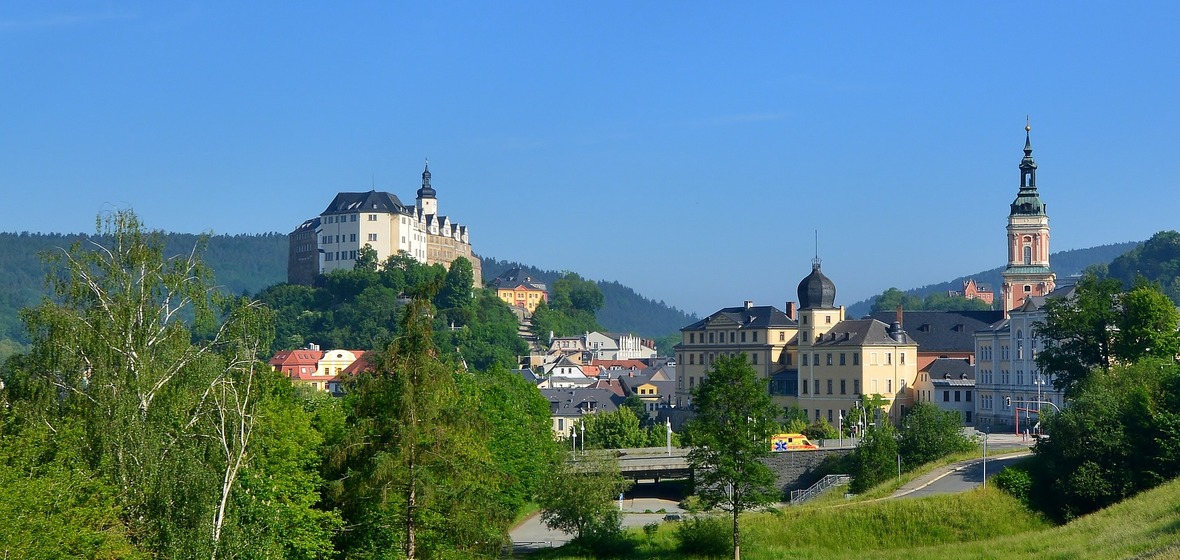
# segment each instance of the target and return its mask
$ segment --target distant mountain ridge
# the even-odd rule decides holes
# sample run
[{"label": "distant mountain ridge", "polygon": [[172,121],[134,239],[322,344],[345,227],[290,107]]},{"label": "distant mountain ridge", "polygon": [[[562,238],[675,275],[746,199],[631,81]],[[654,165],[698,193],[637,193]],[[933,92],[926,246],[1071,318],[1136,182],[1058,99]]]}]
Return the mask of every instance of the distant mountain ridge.
[{"label": "distant mountain ridge", "polygon": [[[1088,266],[1108,264],[1116,258],[1141,245],[1144,242],[1125,242],[1082,249],[1069,250],[1051,254],[1049,262],[1058,279],[1081,274]],[[932,293],[947,291],[962,291],[963,282],[970,278],[974,278],[978,284],[990,284],[998,299],[1002,278],[1001,274],[1005,267],[996,268],[960,277],[950,281],[927,285],[921,287],[902,290],[905,294],[923,297]],[[874,296],[848,306],[847,310],[848,316],[861,317],[870,314]],[[880,290],[885,291],[890,286],[884,286]]]}]

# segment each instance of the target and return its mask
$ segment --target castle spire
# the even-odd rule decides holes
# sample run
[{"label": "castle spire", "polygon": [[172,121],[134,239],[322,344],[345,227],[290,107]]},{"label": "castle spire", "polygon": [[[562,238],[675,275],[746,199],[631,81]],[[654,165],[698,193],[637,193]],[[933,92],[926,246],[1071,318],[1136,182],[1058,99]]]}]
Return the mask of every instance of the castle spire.
[{"label": "castle spire", "polygon": [[422,186],[417,192],[417,197],[419,200],[424,199],[431,199],[436,198],[436,193],[431,184],[431,174],[429,170],[429,164],[428,159],[426,159],[423,173],[422,174]]}]

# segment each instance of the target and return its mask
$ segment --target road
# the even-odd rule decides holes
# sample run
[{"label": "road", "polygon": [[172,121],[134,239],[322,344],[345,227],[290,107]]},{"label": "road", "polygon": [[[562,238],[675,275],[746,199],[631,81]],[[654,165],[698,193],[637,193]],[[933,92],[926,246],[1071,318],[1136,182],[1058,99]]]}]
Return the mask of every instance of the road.
[{"label": "road", "polygon": [[[971,489],[981,484],[984,476],[983,460],[979,459],[948,466],[918,478],[899,489],[890,498],[919,498],[937,494],[960,493]],[[1004,468],[1028,456],[1030,453],[1026,452],[1006,455],[993,459],[989,457],[986,467],[989,479]]]},{"label": "road", "polygon": [[[937,494],[964,492],[979,485],[983,479],[983,459],[972,459],[937,469],[907,483],[886,499],[915,498]],[[519,553],[544,548],[560,546],[569,542],[573,536],[563,532],[549,529],[541,522],[539,514],[535,514],[510,531],[514,551]],[[638,497],[623,501],[623,527],[640,527],[654,521],[662,521],[665,514],[644,514],[645,510],[657,511],[662,508],[668,513],[683,513],[675,500],[657,497]],[[992,434],[989,438],[989,449],[1008,453],[987,460],[987,472],[989,478],[1007,466],[1029,455],[1028,448],[1032,442],[1014,434]]]},{"label": "road", "polygon": [[[539,549],[564,545],[572,539],[572,535],[545,527],[539,514],[535,514],[521,523],[510,531],[515,554]],[[640,527],[652,522],[661,522],[667,513],[684,513],[675,500],[649,497],[623,500],[623,527]],[[664,508],[666,513],[642,513],[647,510],[656,511]]]}]

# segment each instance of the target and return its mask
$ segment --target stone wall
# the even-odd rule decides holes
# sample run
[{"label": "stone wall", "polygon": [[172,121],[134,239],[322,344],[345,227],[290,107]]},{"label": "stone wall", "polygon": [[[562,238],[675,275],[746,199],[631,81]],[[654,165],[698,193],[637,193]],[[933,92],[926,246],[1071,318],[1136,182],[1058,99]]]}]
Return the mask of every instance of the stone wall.
[{"label": "stone wall", "polygon": [[806,489],[822,477],[814,471],[828,456],[840,456],[849,454],[853,449],[848,449],[823,449],[815,451],[798,451],[775,454],[764,460],[776,475],[776,485],[785,496],[789,496],[790,491]]}]

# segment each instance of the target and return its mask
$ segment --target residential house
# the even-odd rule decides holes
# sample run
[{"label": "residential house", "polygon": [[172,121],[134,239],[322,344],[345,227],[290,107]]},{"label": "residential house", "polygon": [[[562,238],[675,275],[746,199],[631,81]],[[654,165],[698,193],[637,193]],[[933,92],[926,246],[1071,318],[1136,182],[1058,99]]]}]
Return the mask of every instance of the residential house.
[{"label": "residential house", "polygon": [[914,386],[914,394],[916,402],[924,402],[933,404],[944,410],[956,412],[965,426],[974,425],[975,397],[974,367],[964,359],[939,358],[935,360],[924,369],[919,371],[918,378]]}]

